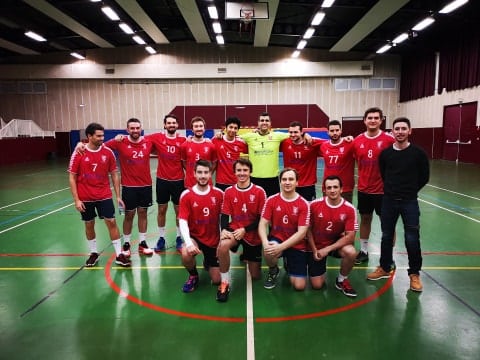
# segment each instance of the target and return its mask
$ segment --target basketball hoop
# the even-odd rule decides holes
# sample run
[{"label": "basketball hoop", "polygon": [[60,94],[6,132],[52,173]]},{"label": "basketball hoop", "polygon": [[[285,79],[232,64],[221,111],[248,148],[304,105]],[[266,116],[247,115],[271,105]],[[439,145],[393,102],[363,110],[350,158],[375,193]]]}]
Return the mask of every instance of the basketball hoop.
[{"label": "basketball hoop", "polygon": [[253,30],[253,26],[251,26],[252,23],[254,19],[255,13],[253,8],[241,8],[240,11],[240,24],[239,31],[240,29],[240,34],[242,33],[242,29],[246,31],[250,30],[250,34],[252,34]]}]

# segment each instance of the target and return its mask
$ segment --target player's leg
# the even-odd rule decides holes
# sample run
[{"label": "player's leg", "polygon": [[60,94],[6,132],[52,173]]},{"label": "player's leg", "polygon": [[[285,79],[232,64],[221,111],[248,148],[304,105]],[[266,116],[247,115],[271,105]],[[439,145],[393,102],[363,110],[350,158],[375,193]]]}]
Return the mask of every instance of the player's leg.
[{"label": "player's leg", "polygon": [[306,255],[307,256],[308,272],[310,278],[310,282],[313,289],[318,290],[324,286],[326,277],[326,264],[327,258],[325,257],[318,261],[314,260],[312,252],[307,252]]},{"label": "player's leg", "polygon": [[307,282],[307,261],[306,252],[291,248],[284,251],[284,255],[287,261],[288,267],[288,273],[291,284],[294,290],[301,291],[305,290]]},{"label": "player's leg", "polygon": [[120,236],[120,232],[115,219],[114,214],[115,210],[112,199],[109,199],[98,202],[97,210],[100,218],[104,219],[104,221],[108,229],[110,238],[116,254],[116,258],[115,263],[122,266],[130,266],[131,264],[130,260],[122,253]]},{"label": "player's leg", "polygon": [[336,279],[335,285],[337,289],[343,292],[346,296],[353,297],[357,297],[357,292],[353,288],[350,283],[348,277],[354,265],[356,258],[357,254],[354,245],[346,245],[338,250],[334,256],[338,256],[341,257],[341,262],[339,274]]}]

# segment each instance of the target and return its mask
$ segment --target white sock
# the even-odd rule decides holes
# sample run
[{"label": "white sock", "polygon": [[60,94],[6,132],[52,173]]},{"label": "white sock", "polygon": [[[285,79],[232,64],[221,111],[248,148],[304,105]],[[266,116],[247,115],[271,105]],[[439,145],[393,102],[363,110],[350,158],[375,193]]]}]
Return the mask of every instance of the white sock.
[{"label": "white sock", "polygon": [[130,242],[131,238],[131,234],[124,234],[123,237],[124,243],[129,242]]},{"label": "white sock", "polygon": [[230,276],[229,272],[223,273],[221,271],[220,276],[221,274],[221,280],[222,282],[226,282],[230,283]]},{"label": "white sock", "polygon": [[94,253],[92,252],[98,253],[97,246],[96,238],[95,238],[91,240],[86,240],[88,241],[88,245],[90,253]]},{"label": "white sock", "polygon": [[338,282],[342,282],[349,277],[347,276],[343,276],[343,275],[339,273],[338,277],[337,278]]},{"label": "white sock", "polygon": [[159,236],[164,238],[165,236],[165,227],[158,227],[159,232]]},{"label": "white sock", "polygon": [[178,226],[176,228],[176,235],[177,237],[181,237],[180,230]]},{"label": "white sock", "polygon": [[361,246],[360,250],[365,253],[368,253],[368,241],[370,240],[366,239],[360,239],[360,242]]},{"label": "white sock", "polygon": [[112,244],[115,250],[116,256],[118,256],[121,252],[121,243],[120,239],[116,239],[118,240],[112,240]]},{"label": "white sock", "polygon": [[139,233],[139,240],[140,244],[141,242],[146,240],[146,233]]}]

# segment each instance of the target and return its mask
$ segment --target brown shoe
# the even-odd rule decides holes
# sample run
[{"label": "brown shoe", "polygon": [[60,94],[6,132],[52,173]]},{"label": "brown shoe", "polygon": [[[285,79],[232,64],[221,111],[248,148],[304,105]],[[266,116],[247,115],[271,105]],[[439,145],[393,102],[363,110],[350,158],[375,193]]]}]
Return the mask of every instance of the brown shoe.
[{"label": "brown shoe", "polygon": [[391,275],[390,272],[387,272],[382,269],[382,267],[378,266],[375,271],[374,271],[367,275],[367,279],[375,281],[378,280],[385,278],[390,278]]},{"label": "brown shoe", "polygon": [[410,288],[412,291],[421,292],[423,291],[423,287],[422,283],[418,274],[411,274],[409,275],[410,279]]}]

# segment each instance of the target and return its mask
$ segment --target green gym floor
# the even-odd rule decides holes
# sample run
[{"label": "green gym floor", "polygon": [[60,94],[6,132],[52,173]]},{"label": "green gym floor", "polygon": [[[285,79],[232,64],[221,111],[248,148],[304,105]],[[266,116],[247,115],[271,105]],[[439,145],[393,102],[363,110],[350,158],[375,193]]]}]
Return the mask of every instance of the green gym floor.
[{"label": "green gym floor", "polygon": [[[206,273],[201,273],[200,287],[194,293],[184,294],[180,289],[187,275],[174,248],[174,215],[170,207],[168,222],[168,248],[165,253],[147,258],[139,257],[133,245],[132,269],[120,268],[113,263],[113,251],[103,222],[97,222],[97,239],[102,253],[97,267],[87,269],[83,265],[88,255],[83,224],[73,206],[68,184],[67,161],[59,161],[3,167],[0,182],[0,359],[233,359],[480,359],[480,166],[433,160],[431,181],[420,193],[422,250],[424,255],[423,279],[424,293],[412,293],[406,271],[407,259],[403,242],[403,229],[398,226],[395,254],[397,269],[393,279],[367,282],[365,275],[379,263],[380,233],[378,218],[374,222],[370,244],[370,263],[353,269],[350,279],[359,296],[353,300],[335,289],[333,283],[338,271],[338,260],[328,259],[327,286],[318,291],[295,292],[290,288],[284,271],[279,284],[274,290],[265,290],[261,281],[251,282],[237,256],[232,254],[232,290],[228,303],[215,302],[216,287],[212,286]],[[149,209],[148,243],[154,247],[157,237],[155,206]],[[156,160],[152,160],[152,170],[156,168]]]}]

